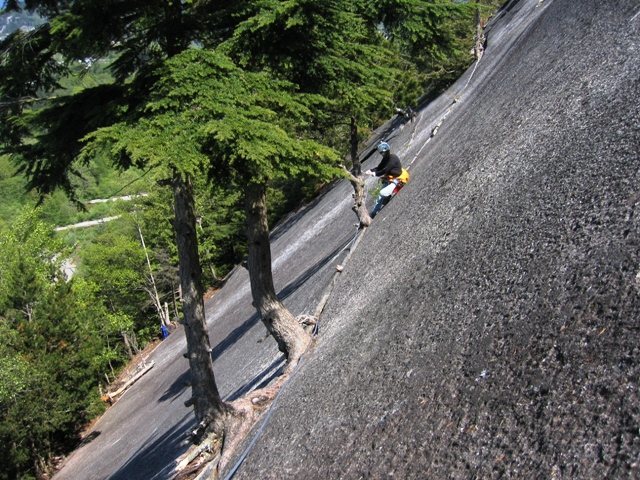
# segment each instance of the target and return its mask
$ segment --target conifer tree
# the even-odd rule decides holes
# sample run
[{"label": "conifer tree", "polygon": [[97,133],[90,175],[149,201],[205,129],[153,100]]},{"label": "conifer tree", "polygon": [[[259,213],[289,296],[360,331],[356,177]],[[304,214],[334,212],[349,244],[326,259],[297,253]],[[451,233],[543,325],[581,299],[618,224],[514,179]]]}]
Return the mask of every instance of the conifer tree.
[{"label": "conifer tree", "polygon": [[110,156],[118,158],[125,156],[135,163],[144,163],[162,177],[191,176],[206,173],[215,181],[234,184],[244,192],[249,256],[248,263],[254,304],[267,328],[293,367],[306,348],[309,338],[297,321],[278,299],[273,285],[267,216],[266,191],[269,184],[277,179],[303,174],[325,180],[338,174],[333,150],[311,140],[305,140],[303,134],[310,111],[305,104],[308,97],[294,94],[291,83],[271,80],[267,74],[244,72],[221,54],[201,49],[190,49],[166,62],[166,67],[159,71],[157,84],[153,87],[151,100],[133,119],[99,130],[90,137],[90,144],[82,155],[88,158],[98,154],[102,145],[108,145]]},{"label": "conifer tree", "polygon": [[[238,26],[232,38],[222,47],[247,68],[254,70],[266,70],[297,84],[302,92],[318,94],[330,100],[316,111],[317,121],[327,143],[349,154],[351,163],[351,180],[356,191],[354,208],[363,227],[371,222],[364,204],[364,193],[358,149],[362,127],[366,131],[390,115],[395,101],[405,101],[397,97],[397,93],[404,90],[403,85],[414,85],[415,73],[408,62],[401,58],[379,29],[362,16],[357,2],[342,0],[315,1],[311,0],[269,0],[258,3],[253,14]],[[412,91],[408,96],[416,96],[418,92]]]},{"label": "conifer tree", "polygon": [[[199,26],[192,8],[194,4],[170,0],[106,3],[97,0],[84,2],[32,0],[26,6],[44,15],[49,21],[34,32],[16,32],[0,44],[0,93],[3,103],[0,112],[0,142],[4,151],[13,155],[20,163],[29,180],[29,186],[44,195],[61,186],[73,199],[71,176],[85,137],[101,127],[111,125],[147,101],[147,92],[156,80],[155,73],[164,60],[178,54],[196,39]],[[179,255],[188,353],[193,380],[193,406],[200,433],[210,428],[220,431],[226,407],[221,400],[216,387],[204,314],[202,275],[198,254],[190,170],[174,168],[167,180],[173,191],[175,218],[174,226]],[[55,96],[61,78],[78,62],[91,62],[98,59],[110,59],[114,82],[67,95]],[[130,157],[116,158],[119,167],[131,167]],[[219,16],[211,15],[212,21],[223,22],[225,18],[223,5]],[[173,158],[179,158],[182,153],[173,151]],[[211,4],[208,10],[218,8]]]},{"label": "conifer tree", "polygon": [[461,74],[471,61],[471,39],[474,26],[474,16],[478,7],[478,2],[456,2],[449,0],[362,0],[358,2],[360,10],[369,23],[377,25],[384,35],[402,55],[407,57],[424,75],[424,93],[430,94],[447,85]]},{"label": "conifer tree", "polygon": [[[300,140],[294,131],[304,123],[304,105],[287,92],[291,87],[270,82],[266,74],[244,78],[230,61],[217,56],[198,71],[198,65],[183,58],[181,67],[167,70],[160,67],[165,60],[178,56],[195,37],[197,30],[190,4],[175,2],[128,3],[115,5],[98,2],[74,2],[55,5],[34,1],[35,6],[47,10],[51,20],[31,36],[14,35],[5,44],[0,67],[11,74],[0,83],[0,92],[10,108],[3,109],[6,127],[0,132],[5,147],[19,159],[32,187],[45,194],[60,186],[73,196],[71,179],[76,161],[90,162],[104,138],[116,139],[112,156],[120,167],[135,165],[155,169],[156,178],[172,189],[188,353],[192,375],[192,403],[198,425],[196,438],[209,431],[222,434],[229,407],[221,401],[213,373],[210,344],[205,325],[201,266],[199,260],[192,179],[211,165],[236,174],[227,177],[246,187],[250,267],[255,305],[292,367],[305,349],[310,338],[276,297],[272,279],[265,197],[267,181],[302,171],[328,177],[323,160],[331,157],[332,151],[310,141]],[[52,94],[73,60],[105,58],[116,55],[112,65],[114,83],[87,89],[70,95],[56,97]],[[211,130],[191,129],[200,118],[184,118],[199,113],[208,115],[201,124]],[[80,153],[86,138],[93,140],[95,145]],[[256,103],[253,89],[260,92]],[[204,102],[206,108],[199,109],[198,102]],[[188,71],[188,76],[172,77]],[[149,92],[157,93],[151,102]],[[24,85],[36,85],[27,91]]]},{"label": "conifer tree", "polygon": [[42,476],[47,473],[47,460],[73,443],[79,430],[94,414],[100,413],[101,403],[95,387],[105,366],[101,361],[105,346],[103,334],[106,311],[95,295],[94,287],[82,280],[66,282],[60,271],[60,263],[65,251],[50,227],[37,220],[36,213],[27,212],[12,223],[10,229],[0,230],[0,354],[0,446],[0,479],[30,478],[29,471]]}]

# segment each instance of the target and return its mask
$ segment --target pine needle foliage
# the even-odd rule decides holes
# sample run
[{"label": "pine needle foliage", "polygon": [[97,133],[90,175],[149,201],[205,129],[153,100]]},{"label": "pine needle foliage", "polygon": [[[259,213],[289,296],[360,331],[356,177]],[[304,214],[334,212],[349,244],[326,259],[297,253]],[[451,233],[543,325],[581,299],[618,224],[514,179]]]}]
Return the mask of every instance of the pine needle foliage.
[{"label": "pine needle foliage", "polygon": [[54,236],[51,228],[38,221],[36,212],[27,212],[16,220],[9,229],[0,230],[0,384],[0,479],[33,478],[30,473],[45,474],[47,460],[75,443],[80,428],[102,409],[96,387],[105,368],[103,352],[106,347],[104,335],[109,334],[103,321],[106,312],[95,296],[95,286],[83,281],[66,282],[58,268],[66,253]]},{"label": "pine needle foliage", "polygon": [[81,155],[89,159],[105,146],[113,158],[126,157],[135,164],[153,168],[159,178],[169,178],[175,171],[191,176],[209,172],[214,181],[264,183],[301,174],[306,174],[327,179],[337,174],[335,151],[303,136],[311,113],[308,106],[310,98],[296,93],[292,84],[273,79],[264,73],[246,72],[239,68],[227,57],[217,52],[193,48],[168,60],[158,73],[159,80],[152,89],[151,100],[128,120],[99,130],[87,137],[88,144]]},{"label": "pine needle foliage", "polygon": [[363,10],[370,20],[378,23],[379,27],[386,37],[399,46],[402,52],[408,55],[425,69],[447,60],[448,57],[459,55],[463,47],[460,22],[471,22],[475,14],[477,4],[455,2],[448,0],[366,0],[362,2]]},{"label": "pine needle foliage", "polygon": [[46,24],[32,31],[26,32],[18,30],[0,42],[0,147],[4,152],[6,146],[19,144],[21,139],[29,133],[21,123],[19,117],[22,112],[44,92],[50,92],[58,88],[58,79],[67,72],[67,68],[58,61],[55,50],[51,48],[51,39],[50,30]]},{"label": "pine needle foliage", "polygon": [[304,92],[322,95],[328,102],[316,110],[316,120],[319,133],[327,143],[345,151],[350,144],[348,124],[353,120],[366,131],[389,117],[395,104],[403,104],[420,94],[415,90],[407,92],[403,85],[415,85],[416,72],[374,25],[363,16],[357,2],[338,0],[318,2],[310,0],[265,0],[256,3],[255,13],[239,25],[234,34],[222,47],[245,68],[268,72],[295,83]]},{"label": "pine needle foliage", "polygon": [[358,2],[362,13],[392,43],[402,56],[410,60],[423,75],[423,92],[428,95],[439,92],[457,78],[466,69],[473,59],[471,51],[475,26],[475,14],[478,8],[487,9],[476,2],[458,2],[450,0],[363,0]]},{"label": "pine needle foliage", "polygon": [[84,136],[98,128],[113,121],[121,109],[118,102],[122,88],[117,85],[100,85],[71,95],[61,96],[50,101],[46,107],[30,109],[15,120],[25,130],[25,135],[8,149],[18,161],[19,167],[18,171],[28,178],[27,188],[36,190],[43,195],[53,192],[57,188],[61,188],[72,198],[76,198],[72,180],[73,176],[78,174],[78,170],[73,166],[82,147],[81,140]]}]

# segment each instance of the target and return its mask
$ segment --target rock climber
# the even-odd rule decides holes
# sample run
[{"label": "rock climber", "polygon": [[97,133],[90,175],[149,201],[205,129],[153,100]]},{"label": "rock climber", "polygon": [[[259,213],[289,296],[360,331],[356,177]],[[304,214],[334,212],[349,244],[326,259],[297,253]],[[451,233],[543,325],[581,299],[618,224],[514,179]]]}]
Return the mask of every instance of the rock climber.
[{"label": "rock climber", "polygon": [[408,183],[410,177],[408,171],[404,169],[398,156],[392,153],[389,143],[383,141],[378,144],[377,151],[383,156],[378,166],[364,172],[367,175],[379,177],[382,183],[380,192],[370,216],[374,218],[377,214],[390,200],[394,196]]}]

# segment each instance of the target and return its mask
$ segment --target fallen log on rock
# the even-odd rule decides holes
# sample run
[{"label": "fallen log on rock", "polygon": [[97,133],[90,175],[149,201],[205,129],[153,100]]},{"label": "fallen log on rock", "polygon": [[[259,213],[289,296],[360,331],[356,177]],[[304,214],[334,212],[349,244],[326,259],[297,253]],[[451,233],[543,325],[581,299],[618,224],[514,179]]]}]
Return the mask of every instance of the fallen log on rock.
[{"label": "fallen log on rock", "polygon": [[114,404],[119,396],[121,395],[136,382],[150,370],[155,365],[155,361],[151,361],[151,362],[143,366],[144,367],[124,384],[124,385],[114,392],[107,392],[107,396],[110,404]]}]

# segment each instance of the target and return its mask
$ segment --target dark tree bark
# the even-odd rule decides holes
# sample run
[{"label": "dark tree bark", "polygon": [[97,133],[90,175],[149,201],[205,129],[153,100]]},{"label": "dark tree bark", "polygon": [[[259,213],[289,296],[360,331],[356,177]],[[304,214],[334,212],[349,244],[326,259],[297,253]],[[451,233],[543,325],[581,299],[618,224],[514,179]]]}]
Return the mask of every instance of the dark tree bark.
[{"label": "dark tree bark", "polygon": [[125,331],[121,332],[121,333],[125,347],[125,349],[130,360],[133,359],[134,355],[131,345],[130,341],[129,336]]},{"label": "dark tree bark", "polygon": [[353,193],[354,203],[352,209],[356,214],[358,219],[360,228],[367,227],[370,225],[372,220],[366,208],[365,200],[364,179],[362,178],[361,163],[357,152],[358,142],[358,131],[356,119],[352,115],[350,122],[350,153],[352,166],[349,179],[354,189],[354,195]]},{"label": "dark tree bark", "polygon": [[179,266],[183,300],[184,326],[187,343],[188,357],[192,382],[192,398],[187,404],[193,404],[195,415],[201,429],[217,432],[223,432],[225,416],[229,408],[221,399],[215,382],[209,338],[206,328],[202,281],[202,273],[199,260],[192,186],[189,178],[183,179],[180,174],[175,174],[172,183],[173,188],[175,221],[174,225],[179,261]]},{"label": "dark tree bark", "polygon": [[295,318],[277,297],[273,282],[269,230],[267,218],[266,191],[266,185],[252,183],[245,187],[245,201],[248,247],[248,267],[252,293],[253,303],[268,331],[276,340],[279,348],[287,357],[289,366],[295,365],[310,343],[311,338]]},{"label": "dark tree bark", "polygon": [[358,129],[356,119],[353,115],[350,119],[350,154],[352,165],[351,173],[358,178],[361,174],[361,163],[357,152],[358,148]]},{"label": "dark tree bark", "polygon": [[476,10],[476,31],[474,49],[474,54],[476,61],[480,61],[481,58],[484,52],[485,35],[484,34],[484,27],[482,23],[480,8],[478,7]]}]

